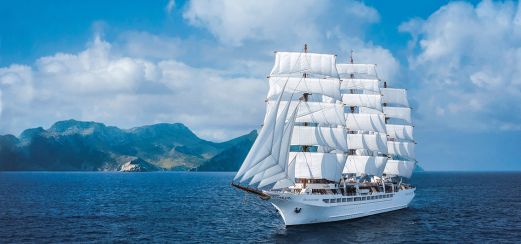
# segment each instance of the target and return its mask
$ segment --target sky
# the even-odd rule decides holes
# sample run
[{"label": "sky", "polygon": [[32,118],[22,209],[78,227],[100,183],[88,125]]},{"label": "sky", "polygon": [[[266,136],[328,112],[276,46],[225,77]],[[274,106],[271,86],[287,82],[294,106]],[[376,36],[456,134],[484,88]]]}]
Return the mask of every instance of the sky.
[{"label": "sky", "polygon": [[310,52],[335,53],[339,62],[346,61],[352,49],[355,62],[378,63],[378,74],[392,86],[407,88],[413,110],[417,160],[426,170],[495,170],[500,171],[521,170],[521,162],[518,155],[521,150],[521,7],[518,1],[422,1],[407,0],[387,1],[322,0],[254,1],[247,0],[139,1],[31,1],[0,1],[0,134],[19,134],[26,128],[51,126],[55,121],[69,119],[96,121],[125,128],[163,122],[183,122],[203,139],[222,141],[247,133],[259,127],[265,112],[264,101],[268,86],[266,78],[273,64],[273,51],[300,51],[307,42]]}]

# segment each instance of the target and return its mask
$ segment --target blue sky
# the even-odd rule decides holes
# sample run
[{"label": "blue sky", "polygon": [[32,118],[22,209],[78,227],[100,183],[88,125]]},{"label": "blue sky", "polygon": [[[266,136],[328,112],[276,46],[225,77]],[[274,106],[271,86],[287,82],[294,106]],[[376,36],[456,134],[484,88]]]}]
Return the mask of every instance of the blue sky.
[{"label": "blue sky", "polygon": [[379,74],[393,86],[408,88],[413,106],[418,160],[424,168],[432,170],[521,170],[521,163],[516,155],[521,151],[521,16],[519,2],[503,1],[310,1],[166,1],[54,1],[50,4],[42,1],[1,1],[0,6],[0,134],[11,133],[17,135],[25,128],[51,125],[54,121],[71,118],[98,121],[125,128],[160,122],[183,122],[205,139],[225,140],[259,127],[264,111],[263,100],[267,90],[265,77],[271,68],[274,50],[298,50],[307,42],[312,51],[336,53],[339,59],[346,60],[350,49],[355,50],[355,61],[379,63]]}]

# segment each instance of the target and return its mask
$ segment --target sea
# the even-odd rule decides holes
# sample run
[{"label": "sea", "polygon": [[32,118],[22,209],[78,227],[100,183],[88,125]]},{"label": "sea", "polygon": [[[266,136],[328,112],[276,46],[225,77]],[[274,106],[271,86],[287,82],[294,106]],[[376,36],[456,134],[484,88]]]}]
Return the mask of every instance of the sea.
[{"label": "sea", "polygon": [[521,242],[521,172],[421,172],[414,175],[411,182],[417,186],[416,195],[409,208],[354,220],[301,226],[285,227],[282,220],[268,202],[229,187],[234,173],[168,172],[134,173],[100,172],[0,172],[0,243],[34,242],[39,243],[104,243],[111,242],[208,243],[336,243],[355,242],[398,243],[424,242],[431,243],[474,243]]}]

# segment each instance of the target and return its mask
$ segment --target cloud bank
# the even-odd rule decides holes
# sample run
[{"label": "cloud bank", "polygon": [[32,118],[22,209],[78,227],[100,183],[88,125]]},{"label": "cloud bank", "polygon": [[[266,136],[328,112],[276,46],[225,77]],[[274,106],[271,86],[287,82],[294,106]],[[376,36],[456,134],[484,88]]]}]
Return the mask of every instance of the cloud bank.
[{"label": "cloud bank", "polygon": [[414,19],[400,25],[400,31],[411,33],[409,67],[412,79],[420,84],[416,96],[421,102],[418,108],[423,123],[427,125],[447,127],[469,131],[496,130],[521,130],[521,104],[518,100],[521,96],[521,29],[521,17],[520,5],[513,2],[501,2],[483,1],[475,6],[464,2],[452,2],[442,7],[426,19]]},{"label": "cloud bank", "polygon": [[113,52],[111,44],[97,37],[85,50],[75,54],[59,53],[49,56],[39,58],[33,66],[13,65],[0,69],[0,86],[2,93],[3,111],[0,122],[3,133],[44,124],[48,126],[55,121],[71,118],[100,121],[128,127],[151,123],[168,122],[183,122],[195,129],[200,134],[208,138],[219,139],[237,135],[249,129],[263,119],[258,112],[263,109],[263,104],[255,102],[264,100],[261,91],[267,90],[264,81],[245,77],[232,78],[228,73],[218,70],[192,67],[175,60],[165,60],[154,62],[143,59],[123,56]]},{"label": "cloud bank", "polygon": [[[193,0],[184,7],[183,18],[189,27],[198,28],[211,34],[210,38],[166,36],[131,30],[118,34],[114,40],[108,41],[96,36],[87,44],[86,48],[75,53],[59,53],[38,58],[32,65],[14,64],[0,68],[0,112],[0,133],[20,133],[22,129],[37,126],[48,126],[55,121],[72,118],[83,120],[93,120],[128,128],[139,125],[162,122],[183,122],[204,138],[222,140],[245,133],[259,126],[265,111],[264,99],[267,91],[267,82],[264,78],[271,68],[274,50],[301,50],[304,43],[309,43],[312,51],[339,53],[339,59],[347,61],[349,51],[354,48],[356,61],[382,64],[381,76],[385,79],[393,79],[400,68],[399,63],[389,50],[365,40],[366,28],[380,20],[378,11],[357,1],[336,2],[332,1],[220,1]],[[171,14],[176,1],[169,1],[164,9]]]}]

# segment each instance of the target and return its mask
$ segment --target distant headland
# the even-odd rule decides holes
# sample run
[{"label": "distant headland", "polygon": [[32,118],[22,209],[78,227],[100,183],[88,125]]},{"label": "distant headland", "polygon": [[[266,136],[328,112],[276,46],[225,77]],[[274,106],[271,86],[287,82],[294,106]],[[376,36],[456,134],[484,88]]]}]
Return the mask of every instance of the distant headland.
[{"label": "distant headland", "polygon": [[24,130],[19,137],[11,135],[0,135],[0,171],[7,171],[151,171],[167,170],[188,171],[237,171],[257,135],[256,130],[250,133],[225,142],[217,143],[201,139],[182,123],[169,124],[165,123],[143,126],[130,129],[122,129],[101,123],[72,120],[55,122],[49,129],[35,128]]}]

